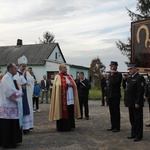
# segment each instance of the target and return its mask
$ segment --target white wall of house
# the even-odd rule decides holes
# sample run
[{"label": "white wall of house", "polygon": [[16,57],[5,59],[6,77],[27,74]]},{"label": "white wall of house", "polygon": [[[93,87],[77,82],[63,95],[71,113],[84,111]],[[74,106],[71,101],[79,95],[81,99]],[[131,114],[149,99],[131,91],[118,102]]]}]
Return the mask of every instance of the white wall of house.
[{"label": "white wall of house", "polygon": [[[36,65],[38,66],[27,65],[27,69],[28,67],[32,67],[32,69],[36,78],[37,82],[40,83],[43,78],[43,75],[47,75],[47,72],[59,72],[59,65],[62,63],[56,62],[52,62],[47,60],[45,65]],[[73,67],[72,67],[68,64],[66,64],[68,74],[72,74],[74,79],[76,78],[76,73],[82,71],[84,72],[86,78],[87,78],[88,80],[89,76],[88,70],[83,68],[84,69],[80,69]],[[0,69],[2,73],[5,73],[7,71],[7,67],[6,66],[2,66],[1,69]]]},{"label": "white wall of house", "polygon": [[[45,65],[45,69],[48,71],[58,71],[59,73],[59,65],[62,63],[56,63],[58,62],[54,63],[56,62],[49,62],[47,61]],[[69,74],[70,69],[69,65],[66,64],[67,70]]]},{"label": "white wall of house", "polygon": [[1,68],[0,66],[1,69],[0,70],[2,73],[6,73],[7,69],[7,67],[6,66],[2,66]]},{"label": "white wall of house", "polygon": [[[47,72],[44,66],[28,66],[25,68],[32,67],[32,69],[33,71],[37,81],[38,81],[39,84],[40,82],[43,78],[44,77],[42,76],[47,74]],[[5,67],[4,65],[2,68],[1,66],[1,71],[2,73],[6,73],[7,69],[6,65]]]},{"label": "white wall of house", "polygon": [[84,77],[87,79],[89,79],[89,73],[88,69],[84,68],[80,68],[70,67],[70,71],[73,76],[74,79],[76,79],[76,76],[78,72],[84,72]]},{"label": "white wall of house", "polygon": [[[29,66],[33,68],[32,69],[34,73],[34,74],[36,77],[37,82],[40,83],[40,82],[43,78],[43,75],[47,75],[47,72],[59,72],[59,67],[60,63],[50,62],[47,61],[45,65],[39,66]],[[68,73],[70,69],[68,65],[66,65],[67,67]]]},{"label": "white wall of house", "polygon": [[63,63],[64,61],[59,48],[58,47],[57,45],[55,48],[48,59],[54,61],[60,62]]}]

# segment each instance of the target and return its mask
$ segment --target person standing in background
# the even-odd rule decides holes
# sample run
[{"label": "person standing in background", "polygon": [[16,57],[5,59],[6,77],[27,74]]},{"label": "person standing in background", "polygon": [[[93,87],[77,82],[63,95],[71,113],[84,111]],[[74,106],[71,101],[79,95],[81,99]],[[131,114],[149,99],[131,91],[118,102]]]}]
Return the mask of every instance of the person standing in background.
[{"label": "person standing in background", "polygon": [[46,75],[43,75],[43,80],[41,80],[41,84],[42,94],[41,99],[41,103],[43,103],[44,93],[46,94],[46,102],[48,105],[48,92],[49,88],[50,84],[49,86],[49,82],[46,78]]},{"label": "person standing in background", "polygon": [[[102,94],[102,105],[100,106],[105,106],[105,99],[104,99],[106,91],[106,83],[107,75],[108,74],[104,73],[100,83]],[[106,101],[107,105],[108,105],[107,99]]]},{"label": "person standing in background", "polygon": [[54,79],[54,75],[51,75],[50,84],[50,99],[51,101],[52,90]]},{"label": "person standing in background", "polygon": [[125,93],[127,81],[129,74],[128,73],[124,73],[123,76],[122,82],[122,86],[124,91],[124,95],[125,97]]},{"label": "person standing in background", "polygon": [[36,79],[35,81],[33,95],[33,107],[34,109],[34,104],[36,104],[36,106],[34,110],[34,113],[35,111],[40,112],[39,108],[39,104],[40,90],[40,86],[38,85]]},{"label": "person standing in background", "polygon": [[121,91],[121,86],[122,78],[122,74],[117,71],[117,69],[118,63],[115,61],[111,61],[110,64],[110,72],[109,74],[106,82],[107,84],[105,96],[105,99],[108,99],[110,115],[111,127],[110,129],[107,129],[107,131],[119,132],[120,130],[120,107]]},{"label": "person standing in background", "polygon": [[33,77],[35,81],[36,79],[36,78],[32,69],[32,67],[30,67],[29,66],[28,71]]},{"label": "person standing in background", "polygon": [[74,80],[76,84],[80,79],[79,75],[80,77],[79,71],[76,75],[76,79]]},{"label": "person standing in background", "polygon": [[81,117],[77,119],[82,119],[83,117],[83,107],[84,105],[85,117],[87,121],[89,118],[89,110],[88,101],[89,89],[91,88],[91,84],[90,84],[89,80],[84,77],[84,72],[80,72],[79,75],[79,80],[77,80],[76,84],[77,86],[79,99],[80,107]]}]

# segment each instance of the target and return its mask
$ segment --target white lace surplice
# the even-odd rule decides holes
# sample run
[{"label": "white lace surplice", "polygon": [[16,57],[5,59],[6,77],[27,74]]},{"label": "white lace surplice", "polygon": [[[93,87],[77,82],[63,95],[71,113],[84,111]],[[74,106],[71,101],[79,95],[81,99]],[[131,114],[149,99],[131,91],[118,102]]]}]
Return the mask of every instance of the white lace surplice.
[{"label": "white lace surplice", "polygon": [[[74,105],[74,98],[73,87],[68,87],[67,94],[67,105]],[[65,76],[66,78],[66,83],[69,84],[70,82],[70,81],[67,76]]]}]

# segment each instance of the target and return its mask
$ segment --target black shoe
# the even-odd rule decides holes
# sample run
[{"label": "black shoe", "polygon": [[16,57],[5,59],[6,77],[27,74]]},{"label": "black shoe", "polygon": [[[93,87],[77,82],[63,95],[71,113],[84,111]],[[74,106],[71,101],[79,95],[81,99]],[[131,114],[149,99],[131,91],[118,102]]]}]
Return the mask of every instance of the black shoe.
[{"label": "black shoe", "polygon": [[136,137],[133,136],[131,136],[126,138],[130,139],[134,139]]},{"label": "black shoe", "polygon": [[104,104],[100,105],[103,106],[104,106]]},{"label": "black shoe", "polygon": [[79,119],[83,119],[83,117],[78,117],[80,118],[76,118]]},{"label": "black shoe", "polygon": [[109,128],[111,129],[107,129],[107,131],[113,131],[115,129],[113,128]]},{"label": "black shoe", "polygon": [[44,102],[39,102],[42,104]]},{"label": "black shoe", "polygon": [[86,117],[86,120],[89,120],[89,117]]},{"label": "black shoe", "polygon": [[29,130],[23,130],[24,135],[25,134],[28,134],[29,132]]},{"label": "black shoe", "polygon": [[142,140],[140,139],[138,139],[136,138],[132,141],[137,142]]},{"label": "black shoe", "polygon": [[144,126],[149,127],[150,127],[150,124]]},{"label": "black shoe", "polygon": [[121,130],[115,129],[114,128],[113,132],[119,132]]}]

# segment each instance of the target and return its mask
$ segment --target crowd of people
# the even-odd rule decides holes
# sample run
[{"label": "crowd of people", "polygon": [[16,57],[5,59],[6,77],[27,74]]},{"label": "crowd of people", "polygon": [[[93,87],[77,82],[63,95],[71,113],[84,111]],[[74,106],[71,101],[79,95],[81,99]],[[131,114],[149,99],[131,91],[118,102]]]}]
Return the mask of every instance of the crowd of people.
[{"label": "crowd of people", "polygon": [[[89,91],[91,88],[91,84],[89,80],[84,77],[84,72],[79,72],[76,79],[74,81],[73,76],[67,73],[67,68],[65,64],[60,64],[59,69],[59,73],[54,77],[52,74],[52,80],[48,80],[44,74],[43,76],[43,80],[41,80],[41,86],[37,85],[36,77],[33,72],[31,66],[26,70],[27,63],[27,59],[24,55],[18,59],[18,67],[13,63],[8,64],[7,69],[7,73],[5,74],[0,73],[0,146],[6,148],[13,148],[17,147],[17,143],[22,143],[22,133],[27,134],[34,128],[34,117],[33,112],[40,112],[39,103],[44,103],[44,94],[46,94],[45,99],[48,104],[48,94],[50,91],[50,104],[49,121],[56,121],[56,127],[57,131],[61,132],[66,131],[71,131],[75,129],[75,119],[81,119],[85,118],[86,120],[90,120],[88,101]],[[138,69],[136,68],[135,64],[129,64],[128,69],[129,73],[123,75],[117,71],[118,63],[114,61],[110,61],[110,69],[109,73],[104,73],[100,84],[102,93],[102,107],[106,104],[109,108],[110,116],[110,128],[106,131],[119,132],[121,128],[120,124],[121,120],[120,113],[121,87],[123,85],[124,93],[124,98],[125,106],[128,107],[129,113],[129,118],[131,126],[131,135],[126,138],[133,139],[134,143],[140,141],[143,137],[143,114],[144,98],[148,100],[149,104],[149,111],[150,109],[150,82],[146,83],[144,77],[138,73]],[[38,101],[41,93],[41,102]],[[147,127],[150,127],[148,123]]]}]

